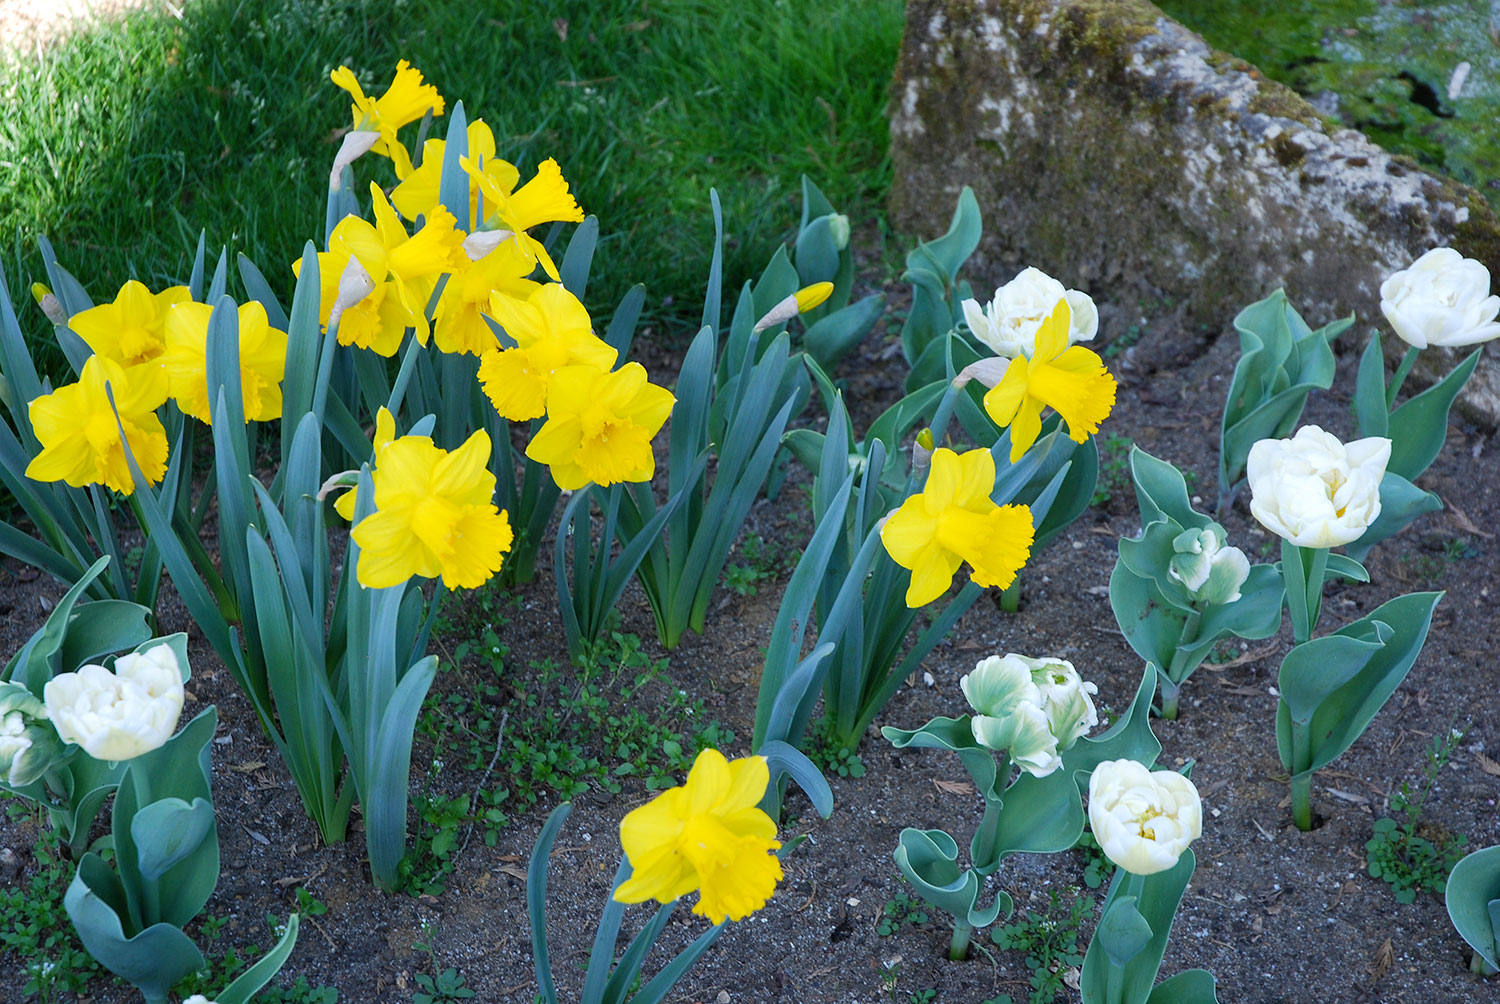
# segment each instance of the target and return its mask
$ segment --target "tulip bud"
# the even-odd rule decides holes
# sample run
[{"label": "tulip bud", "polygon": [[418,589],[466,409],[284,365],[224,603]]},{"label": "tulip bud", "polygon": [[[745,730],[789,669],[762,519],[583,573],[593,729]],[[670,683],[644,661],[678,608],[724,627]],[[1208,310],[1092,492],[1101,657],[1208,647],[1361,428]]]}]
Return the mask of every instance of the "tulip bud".
[{"label": "tulip bud", "polygon": [[1168,576],[1182,584],[1192,598],[1206,605],[1224,605],[1240,599],[1240,588],[1248,577],[1251,563],[1240,548],[1226,546],[1226,535],[1219,524],[1211,524],[1203,529],[1188,529],[1173,540],[1175,554],[1169,563]]},{"label": "tulip bud", "polygon": [[829,218],[829,233],[833,240],[836,250],[841,252],[848,247],[851,234],[851,229],[848,217],[842,214],[832,214]]}]

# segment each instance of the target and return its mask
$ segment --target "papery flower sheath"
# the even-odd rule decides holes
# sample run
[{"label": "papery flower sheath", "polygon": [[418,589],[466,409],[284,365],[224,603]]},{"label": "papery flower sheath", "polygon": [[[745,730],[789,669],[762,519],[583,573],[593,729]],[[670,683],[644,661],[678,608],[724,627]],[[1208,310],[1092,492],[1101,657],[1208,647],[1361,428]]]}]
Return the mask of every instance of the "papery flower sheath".
[{"label": "papery flower sheath", "polygon": [[398,178],[410,171],[409,155],[396,136],[398,130],[405,125],[420,119],[430,111],[435,117],[444,114],[444,101],[434,85],[423,83],[423,75],[405,60],[400,60],[391,83],[379,98],[367,97],[354,74],[347,66],[342,65],[330,73],[330,80],[353,98],[352,114],[353,132],[376,132],[379,137],[370,148],[371,152],[387,156],[395,163]]},{"label": "papery flower sheath", "polygon": [[584,215],[554,159],[550,158],[538,165],[537,174],[523,186],[508,191],[502,181],[484,170],[479,159],[472,155],[460,161],[473,183],[478,186],[491,226],[509,231],[519,251],[528,259],[539,263],[554,282],[560,278],[555,264],[542,243],[528,233],[529,229],[545,222],[583,222]]},{"label": "papery flower sheath", "polygon": [[626,904],[653,900],[668,904],[696,890],[700,898],[691,911],[716,924],[741,920],[766,905],[783,873],[774,851],[780,847],[773,819],[758,807],[770,781],[766,758],[756,756],[730,761],[716,750],[706,749],[699,753],[684,785],[665,790],[652,801],[628,813],[620,823],[621,842],[633,874],[615,890],[613,899]]},{"label": "papery flower sheath", "polygon": [[[245,421],[268,421],[280,417],[282,408],[281,384],[286,371],[287,333],[271,327],[263,304],[252,301],[240,305],[237,310],[240,389]],[[163,360],[167,376],[169,393],[183,412],[211,426],[213,406],[207,382],[207,338],[213,307],[200,303],[182,303],[170,311],[166,327],[167,348]]]},{"label": "papery flower sheath", "polygon": [[510,550],[513,536],[507,513],[492,505],[496,479],[487,466],[491,449],[490,437],[481,429],[451,453],[435,446],[429,437],[409,435],[380,442],[383,437],[377,432],[377,453],[372,474],[375,511],[352,527],[351,538],[361,547],[356,578],[366,588],[386,588],[403,583],[413,576],[440,577],[448,589],[479,587],[501,568],[502,555]]},{"label": "papery flower sheath", "polygon": [[646,370],[632,361],[614,372],[587,366],[566,367],[555,371],[549,390],[547,420],[528,445],[526,455],[534,461],[548,465],[559,488],[576,491],[591,483],[604,486],[620,482],[648,481],[654,474],[653,438],[670,414],[675,400],[671,392],[648,382]]},{"label": "papery flower sheath", "polygon": [[[29,418],[42,449],[26,468],[26,476],[38,481],[64,481],[77,488],[96,482],[127,495],[135,490],[124,447],[126,442],[148,483],[157,485],[165,475],[168,450],[166,432],[154,410],[168,396],[166,371],[158,365],[133,366],[129,375],[118,363],[95,354],[86,361],[79,380],[29,403]],[[105,387],[111,387],[119,414],[118,426]],[[119,428],[124,427],[124,444]]]},{"label": "papery flower sheath", "polygon": [[1034,534],[1029,507],[1022,505],[997,506],[990,498],[996,475],[994,461],[988,450],[975,449],[961,455],[941,447],[932,454],[929,475],[923,491],[906,499],[898,510],[889,516],[881,531],[883,545],[894,561],[913,572],[905,600],[910,608],[922,606],[943,595],[960,566],[968,562],[976,585],[1007,588],[1028,558]]},{"label": "papery flower sheath", "polygon": [[1010,460],[1014,464],[1036,440],[1041,430],[1041,412],[1049,406],[1062,415],[1070,438],[1079,444],[1098,431],[1099,425],[1109,414],[1115,401],[1116,383],[1097,354],[1080,346],[1068,346],[1071,310],[1066,300],[1060,300],[1036,334],[1035,347],[1030,359],[1022,354],[1011,360],[999,382],[984,396],[984,409],[1000,427],[1010,426],[1011,440]]},{"label": "papery flower sheath", "polygon": [[[591,320],[584,305],[560,283],[543,283],[524,302],[501,291],[491,298],[488,311],[517,345],[506,349],[494,348],[483,353],[478,375],[484,391],[499,415],[511,421],[526,421],[547,414],[555,387],[554,372],[563,367],[587,366],[606,371],[615,364],[617,352],[593,333]],[[504,245],[489,256],[507,251]]]}]

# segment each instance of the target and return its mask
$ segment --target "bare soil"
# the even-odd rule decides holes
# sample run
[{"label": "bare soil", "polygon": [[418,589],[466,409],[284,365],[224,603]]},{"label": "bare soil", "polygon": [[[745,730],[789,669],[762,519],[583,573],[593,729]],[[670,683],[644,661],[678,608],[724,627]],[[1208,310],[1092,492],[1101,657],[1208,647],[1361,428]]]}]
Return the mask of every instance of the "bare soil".
[{"label": "bare soil", "polygon": [[[1207,814],[1194,875],[1161,974],[1201,965],[1217,974],[1223,1002],[1433,1002],[1494,1000],[1497,988],[1467,971],[1468,953],[1436,896],[1399,906],[1386,885],[1365,873],[1364,845],[1394,790],[1420,779],[1430,739],[1456,727],[1469,731],[1431,796],[1425,819],[1477,848],[1500,842],[1499,780],[1480,757],[1499,749],[1500,624],[1492,613],[1500,555],[1500,455],[1492,438],[1455,420],[1444,453],[1421,481],[1449,504],[1373,552],[1370,585],[1329,589],[1321,631],[1330,631],[1396,595],[1426,587],[1446,590],[1423,656],[1364,738],[1313,783],[1319,827],[1305,835],[1291,828],[1274,737],[1275,674],[1291,633],[1197,674],[1186,688],[1181,720],[1153,722],[1168,766],[1192,759]],[[413,943],[431,940],[439,968],[455,967],[481,1002],[532,1002],[535,989],[521,875],[533,841],[555,799],[519,816],[492,847],[471,839],[440,898],[380,895],[370,884],[358,831],[342,846],[321,847],[287,776],[230,677],[195,632],[188,716],[215,702],[222,720],[213,753],[224,872],[206,912],[230,919],[221,945],[266,944],[265,914],[290,912],[294,885],[303,885],[330,909],[308,926],[282,977],[336,987],[347,1004],[409,1001],[432,960]],[[1003,992],[1023,1001],[1030,990],[1022,956],[993,947],[983,933],[969,962],[948,963],[945,917],[882,937],[876,927],[883,906],[904,890],[890,855],[902,826],[945,827],[964,844],[981,814],[978,796],[942,789],[934,782],[967,779],[956,759],[933,751],[894,751],[872,730],[861,746],[865,777],[833,779],[836,812],[823,822],[799,795],[789,801],[787,833],[808,837],[785,862],[786,880],[766,909],[726,933],[668,999],[683,1002],[901,1002],[930,987],[940,1003],[977,1004]],[[965,707],[957,679],[988,653],[1065,656],[1098,685],[1101,704],[1122,708],[1138,683],[1141,664],[1116,631],[1105,591],[1119,537],[1138,530],[1133,494],[1125,482],[1100,510],[1088,512],[1028,565],[1020,613],[1006,615],[989,596],[977,603],[923,667],[933,681],[911,680],[875,723],[909,727]],[[1104,429],[1196,474],[1199,494],[1213,498],[1219,412],[1238,347],[1232,331],[1187,331],[1171,313],[1105,308],[1102,344],[1141,324],[1140,344],[1109,361],[1120,382],[1119,404]],[[591,937],[618,858],[618,819],[648,795],[641,786],[580,797],[554,851],[549,892],[553,963],[563,1000],[577,995]],[[690,635],[670,657],[671,679],[737,733],[740,755],[751,731],[759,664],[783,583],[768,583],[751,599],[722,593],[703,636]],[[530,659],[567,660],[546,548],[541,568],[500,633],[513,652],[506,672],[524,673]],[[904,371],[890,331],[875,336],[842,369],[862,425],[894,398]],[[0,570],[0,653],[13,653],[63,588],[11,562]],[[989,885],[1009,891],[1021,909],[1042,909],[1050,891],[1081,885],[1084,858],[1078,852],[1010,859]],[[810,529],[804,498],[795,477],[774,503],[758,502],[751,527],[795,551]],[[1350,437],[1351,354],[1332,393],[1313,397],[1304,419]],[[1244,499],[1224,519],[1231,538],[1257,561],[1275,541],[1249,518]],[[659,653],[643,596],[633,586],[620,605],[623,627]],[[705,928],[682,908],[661,940],[648,973]],[[29,823],[0,822],[0,843],[20,854],[24,882],[37,833]],[[480,685],[489,671],[467,662],[443,669],[434,692],[449,693]],[[0,1001],[19,1001],[20,970],[13,958],[0,957]],[[451,765],[440,774],[444,790],[471,791],[483,776]],[[129,1001],[126,988],[97,980],[87,1001]],[[638,347],[660,380],[677,365],[669,353]],[[170,601],[162,612],[165,630],[195,629]],[[899,956],[896,992],[884,992],[881,968]],[[1443,548],[1453,537],[1467,541],[1470,557],[1451,558]],[[627,922],[639,926],[649,914],[636,907]]]}]

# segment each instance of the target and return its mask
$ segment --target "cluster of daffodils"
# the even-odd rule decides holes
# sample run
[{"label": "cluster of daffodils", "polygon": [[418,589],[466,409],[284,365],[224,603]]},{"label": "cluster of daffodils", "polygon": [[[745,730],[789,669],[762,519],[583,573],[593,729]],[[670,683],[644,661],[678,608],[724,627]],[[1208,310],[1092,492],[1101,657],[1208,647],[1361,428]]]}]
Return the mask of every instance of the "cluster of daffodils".
[{"label": "cluster of daffodils", "polygon": [[1099,722],[1092,698],[1098,687],[1083,680],[1070,662],[1058,659],[1038,659],[1016,654],[987,657],[959,680],[962,691],[974,711],[969,720],[975,741],[988,749],[1007,752],[1013,763],[1034,777],[1045,777],[1062,767],[1061,755]]},{"label": "cluster of daffodils", "polygon": [[32,783],[69,755],[70,745],[99,761],[113,763],[131,760],[162,746],[175,732],[184,703],[183,670],[170,644],[161,644],[141,652],[119,655],[112,670],[96,664],[85,665],[73,672],[57,674],[45,684],[41,701],[19,683],[0,683],[0,776],[15,789]]},{"label": "cluster of daffodils", "polygon": [[[28,477],[43,482],[63,481],[77,488],[97,483],[128,496],[135,488],[126,453],[127,447],[149,484],[160,484],[168,467],[168,439],[157,411],[171,399],[182,413],[211,425],[212,415],[208,398],[207,345],[211,306],[192,302],[187,287],[177,286],[154,293],[135,280],[125,283],[114,300],[74,314],[66,323],[94,353],[85,360],[78,380],[29,402],[28,414],[41,448],[25,470]],[[238,311],[240,373],[246,421],[267,421],[281,416],[281,384],[285,372],[287,335],[270,326],[263,306],[247,302]],[[44,289],[37,289],[39,303],[49,295]]]}]

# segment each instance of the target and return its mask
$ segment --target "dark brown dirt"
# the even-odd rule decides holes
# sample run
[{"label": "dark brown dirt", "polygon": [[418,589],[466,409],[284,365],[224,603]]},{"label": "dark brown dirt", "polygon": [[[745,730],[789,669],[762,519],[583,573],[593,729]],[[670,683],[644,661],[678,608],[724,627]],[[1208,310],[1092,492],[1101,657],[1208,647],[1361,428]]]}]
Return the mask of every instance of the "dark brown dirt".
[{"label": "dark brown dirt", "polygon": [[[1192,758],[1207,814],[1194,876],[1161,972],[1204,966],[1219,976],[1221,1001],[1429,1002],[1494,1000],[1495,989],[1467,971],[1467,950],[1434,895],[1404,906],[1364,870],[1364,845],[1394,790],[1420,779],[1430,739],[1455,726],[1469,731],[1432,794],[1425,818],[1480,847],[1500,842],[1499,778],[1484,771],[1479,754],[1500,748],[1496,659],[1500,628],[1492,612],[1500,554],[1500,456],[1492,441],[1456,424],[1442,456],[1422,480],[1450,505],[1374,551],[1369,586],[1330,589],[1321,630],[1328,631],[1400,593],[1432,587],[1447,589],[1425,651],[1409,677],[1362,739],[1313,783],[1322,825],[1307,835],[1290,828],[1274,737],[1275,673],[1290,633],[1223,670],[1206,667],[1187,685],[1181,721],[1154,723],[1167,766]],[[370,887],[358,831],[342,846],[320,847],[287,776],[228,675],[196,636],[189,713],[217,702],[222,722],[213,755],[224,873],[206,912],[230,919],[221,946],[267,943],[264,915],[290,911],[295,884],[329,905],[308,927],[283,976],[335,987],[346,1004],[409,1001],[432,962],[413,943],[431,941],[439,968],[455,967],[481,1002],[532,1002],[535,990],[524,900],[523,866],[550,802],[520,816],[492,848],[472,839],[442,897],[385,896]],[[786,880],[768,908],[725,934],[667,1000],[677,1002],[903,1002],[932,987],[939,1002],[977,1004],[1003,992],[1024,1001],[1028,974],[1021,956],[990,946],[963,964],[944,961],[948,930],[942,916],[883,938],[875,928],[883,906],[903,890],[890,854],[902,826],[946,827],[964,844],[980,816],[977,796],[948,793],[933,782],[966,778],[956,759],[931,751],[894,751],[872,731],[861,748],[866,776],[834,780],[835,815],[821,822],[798,795],[789,802],[789,831],[809,838],[786,860]],[[914,727],[933,715],[962,711],[959,677],[987,654],[1009,651],[1065,656],[1099,686],[1101,704],[1122,708],[1139,679],[1140,663],[1115,630],[1104,591],[1119,538],[1139,528],[1128,483],[1099,511],[1086,514],[1027,567],[1023,609],[1011,616],[983,598],[924,666],[934,680],[903,689],[876,723]],[[1212,498],[1219,410],[1237,349],[1232,333],[1190,331],[1158,308],[1137,347],[1109,361],[1122,382],[1118,408],[1104,428],[1196,474],[1199,494]],[[617,860],[616,823],[647,794],[629,786],[620,797],[597,792],[578,799],[554,853],[549,891],[553,962],[564,1000],[577,994],[593,928]],[[710,614],[708,630],[670,653],[672,679],[737,733],[738,755],[749,737],[760,654],[773,621],[780,583],[747,600],[725,593]],[[500,630],[517,673],[532,659],[567,661],[546,554],[537,580],[520,590],[517,608]],[[12,653],[62,588],[11,563],[0,575],[0,653]],[[1011,858],[989,886],[1008,890],[1021,908],[1040,909],[1051,890],[1081,884],[1083,856]],[[904,375],[891,331],[843,367],[864,425]],[[774,504],[757,503],[751,526],[794,551],[809,531],[803,495],[794,480]],[[1346,356],[1335,392],[1313,398],[1304,419],[1350,436],[1349,384],[1356,359]],[[1243,501],[1224,519],[1231,538],[1255,559],[1274,540],[1252,522]],[[620,605],[623,625],[659,654],[645,600],[633,586]],[[704,929],[684,908],[666,931],[649,970]],[[14,847],[29,872],[34,827],[0,822],[0,846]],[[436,690],[446,694],[484,682],[476,665],[442,672]],[[447,766],[440,777],[443,790],[471,791],[483,774]],[[0,956],[0,1000],[19,1001],[19,966]],[[1122,335],[1139,312],[1110,309],[1100,341]],[[128,1001],[128,991],[98,980],[89,1001]],[[1464,537],[1476,554],[1456,561],[1444,557],[1444,541]],[[881,967],[900,957],[895,995],[884,992]],[[187,620],[170,602],[161,615],[169,631]]]}]

